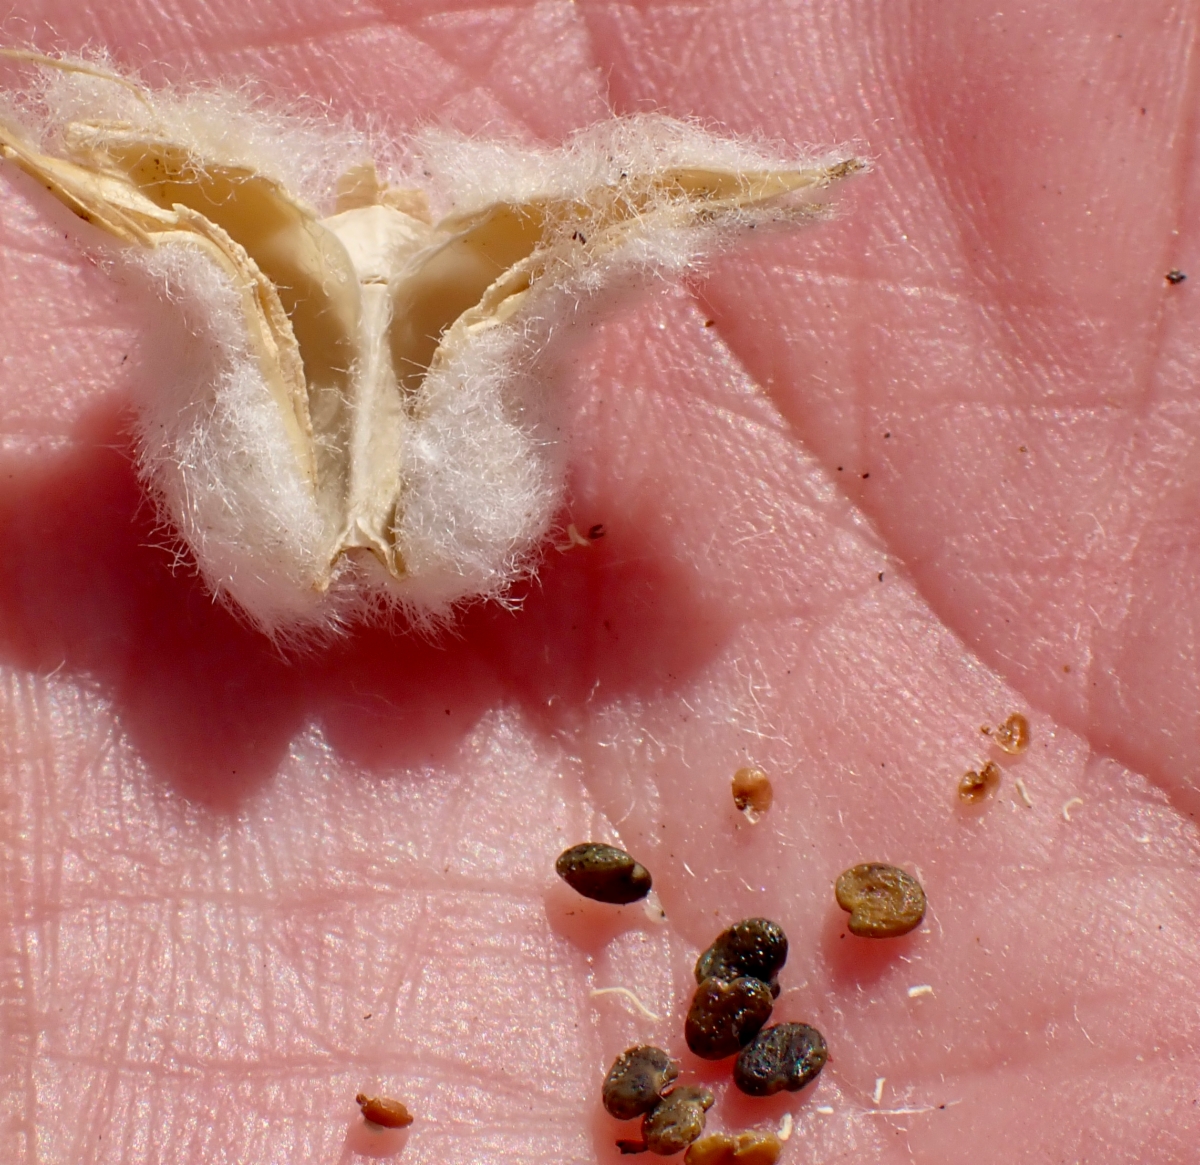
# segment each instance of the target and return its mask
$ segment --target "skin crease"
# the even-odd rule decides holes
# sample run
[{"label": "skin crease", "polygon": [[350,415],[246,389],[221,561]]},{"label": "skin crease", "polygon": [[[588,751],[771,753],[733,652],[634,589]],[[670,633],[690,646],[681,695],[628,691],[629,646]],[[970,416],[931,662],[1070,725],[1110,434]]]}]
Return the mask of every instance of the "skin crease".
[{"label": "skin crease", "polygon": [[[96,237],[30,182],[0,170],[0,1160],[38,1165],[352,1162],[401,1149],[408,1163],[614,1161],[616,1137],[636,1134],[602,1114],[598,1092],[611,1058],[646,1039],[678,1054],[681,1081],[718,1093],[709,1128],[741,1129],[795,1115],[784,1162],[1191,1162],[1199,1143],[1195,6],[1097,2],[999,11],[975,3],[23,4],[8,41],[49,50],[99,44],[149,81],[252,78],[268,95],[319,103],[393,134],[427,119],[552,141],[612,110],[697,116],[796,143],[853,141],[876,163],[839,197],[839,218],[795,235],[751,240],[688,287],[658,287],[592,328],[562,360],[574,523],[607,535],[590,548],[549,553],[522,610],[471,612],[439,643],[365,630],[322,654],[288,661],[213,605],[182,562],[174,562],[131,469],[124,405],[173,355],[171,314],[137,288],[110,279]],[[750,913],[783,923],[792,942],[775,1016],[821,1029],[832,1058],[815,1087],[761,1102],[728,1095],[729,1064],[702,1064],[682,1048],[692,959],[724,926]],[[916,933],[886,944],[846,937],[836,874],[859,861],[888,861],[920,874],[930,913]],[[555,886],[557,853],[580,839],[619,840],[652,870],[668,917],[583,905]],[[402,1098],[417,1120],[401,1141],[366,1135],[353,1096]],[[732,807],[729,780],[752,762],[771,774],[775,803],[756,827]],[[960,776],[991,758],[1004,770],[998,795],[965,813],[954,794]],[[1020,758],[991,749],[978,727],[1021,709],[1033,742]]]}]

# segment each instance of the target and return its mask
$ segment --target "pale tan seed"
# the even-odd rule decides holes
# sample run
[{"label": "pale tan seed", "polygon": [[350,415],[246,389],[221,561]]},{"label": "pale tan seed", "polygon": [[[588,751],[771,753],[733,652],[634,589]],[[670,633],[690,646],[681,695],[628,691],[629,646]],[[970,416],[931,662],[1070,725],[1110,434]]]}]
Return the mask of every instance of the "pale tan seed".
[{"label": "pale tan seed", "polygon": [[373,1124],[390,1129],[403,1128],[412,1124],[414,1119],[402,1102],[389,1098],[371,1097],[359,1092],[355,1098],[364,1118]]},{"label": "pale tan seed", "polygon": [[837,880],[835,894],[839,907],[851,913],[848,928],[853,935],[873,938],[896,937],[910,932],[922,921],[926,907],[925,894],[916,879],[897,867],[880,863],[864,863],[844,871]]},{"label": "pale tan seed", "polygon": [[958,794],[961,800],[967,803],[976,803],[982,800],[995,790],[999,783],[1001,774],[999,767],[993,761],[989,761],[978,771],[970,770],[964,774],[958,785]]},{"label": "pale tan seed", "polygon": [[1028,746],[1030,739],[1030,730],[1028,720],[1024,715],[1014,712],[1008,716],[1004,723],[995,730],[994,737],[995,743],[1006,752],[1013,755],[1023,752]]},{"label": "pale tan seed", "polygon": [[735,807],[744,814],[748,821],[753,824],[769,811],[773,803],[773,787],[767,775],[762,769],[755,767],[743,767],[736,771],[732,780],[732,791]]},{"label": "pale tan seed", "polygon": [[734,1135],[726,1133],[714,1133],[703,1136],[689,1146],[684,1159],[686,1165],[774,1165],[782,1151],[782,1142],[775,1133],[761,1130],[747,1130]]}]

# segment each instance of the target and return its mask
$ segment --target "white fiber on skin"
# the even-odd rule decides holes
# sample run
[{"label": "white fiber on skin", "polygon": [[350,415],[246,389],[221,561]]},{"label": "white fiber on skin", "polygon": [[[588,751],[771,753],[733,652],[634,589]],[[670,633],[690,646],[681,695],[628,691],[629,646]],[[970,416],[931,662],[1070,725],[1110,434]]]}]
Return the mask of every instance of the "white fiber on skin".
[{"label": "white fiber on skin", "polygon": [[[350,623],[398,611],[415,626],[437,626],[466,602],[504,598],[514,580],[531,572],[562,500],[564,469],[554,434],[554,395],[544,351],[581,331],[579,322],[615,296],[655,279],[676,279],[747,226],[794,222],[804,216],[803,186],[826,186],[848,155],[789,159],[755,143],[721,138],[692,123],[645,114],[591,126],[551,151],[427,130],[400,152],[400,171],[426,175],[431,200],[454,220],[440,232],[394,209],[372,208],[369,223],[391,222],[396,254],[367,256],[360,248],[387,233],[356,235],[353,209],[311,229],[341,253],[333,228],[349,240],[359,280],[404,289],[485,210],[497,203],[573,208],[550,221],[535,253],[509,270],[519,278],[446,329],[431,368],[410,396],[395,387],[404,421],[372,428],[379,404],[364,384],[396,385],[390,362],[379,364],[393,321],[377,312],[361,325],[349,406],[334,433],[289,427],[264,374],[264,349],[247,340],[246,297],[233,272],[258,269],[243,249],[227,271],[176,227],[162,234],[153,205],[146,213],[153,242],[127,245],[128,263],[145,274],[178,315],[181,336],[157,380],[137,403],[141,474],[214,595],[273,638],[294,642],[335,635]],[[371,154],[355,132],[262,109],[239,95],[211,89],[148,93],[111,78],[46,68],[36,89],[0,102],[0,139],[95,167],[96,125],[117,124],[124,139],[182,146],[197,169],[236,166],[271,179],[300,206],[333,211],[336,178]],[[738,196],[701,206],[704,197],[653,184],[664,171],[804,175],[791,202],[738,187]],[[319,503],[299,439],[358,459],[356,502],[347,493],[341,511]],[[21,164],[37,175],[40,163],[26,153]],[[21,130],[13,130],[12,109],[22,110]]]}]

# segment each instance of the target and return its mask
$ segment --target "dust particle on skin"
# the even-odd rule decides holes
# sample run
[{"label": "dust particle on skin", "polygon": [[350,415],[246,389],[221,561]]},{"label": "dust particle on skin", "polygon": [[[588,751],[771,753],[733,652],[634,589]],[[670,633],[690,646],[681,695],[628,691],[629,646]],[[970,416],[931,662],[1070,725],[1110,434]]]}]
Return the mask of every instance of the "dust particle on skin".
[{"label": "dust particle on skin", "polygon": [[1167,272],[1164,278],[1170,285],[1179,285],[1187,279],[1186,274],[1177,268],[1173,268]]}]

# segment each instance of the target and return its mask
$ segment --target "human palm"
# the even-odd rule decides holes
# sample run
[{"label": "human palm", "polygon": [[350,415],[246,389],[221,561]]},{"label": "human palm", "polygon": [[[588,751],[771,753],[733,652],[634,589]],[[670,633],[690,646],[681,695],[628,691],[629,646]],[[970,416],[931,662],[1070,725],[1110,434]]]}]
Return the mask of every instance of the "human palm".
[{"label": "human palm", "polygon": [[[689,287],[658,288],[582,335],[556,376],[567,407],[572,522],[605,537],[547,557],[518,611],[474,610],[437,643],[374,628],[323,652],[287,659],[210,600],[158,525],[131,467],[127,400],[172,369],[171,312],[106,270],[96,236],[12,167],[0,172],[3,332],[0,606],[4,671],[0,1155],[23,1164],[352,1161],[358,1090],[401,1096],[417,1115],[403,1159],[418,1162],[610,1162],[624,1129],[599,1111],[599,1081],[616,1052],[645,1039],[679,1052],[694,955],[728,922],[757,913],[779,920],[792,940],[775,1017],[813,1022],[828,1039],[832,1060],[811,1089],[764,1102],[722,1093],[709,1123],[734,1129],[795,1114],[785,1162],[1190,1161],[1197,1145],[1197,886],[1196,503],[1200,473],[1193,283],[1162,278],[1194,261],[1190,23],[1167,7],[1107,4],[999,14],[978,5],[843,6],[538,4],[503,8],[201,5],[93,11],[48,0],[9,36],[50,50],[99,43],[148,81],[253,78],[269,94],[398,133],[427,120],[547,142],[610,112],[658,109],[800,144],[853,141],[876,165],[838,194],[838,218],[794,235],[749,240]],[[617,837],[652,870],[668,919],[573,904],[551,873],[559,850],[586,837]],[[841,869],[867,859],[919,871],[931,903],[924,927],[889,943],[847,937],[831,886]],[[776,805],[753,827],[732,809],[729,777],[749,761],[771,772]],[[958,776],[992,758],[1004,768],[999,794],[972,810],[957,801]],[[1030,716],[1031,748],[1007,758],[978,731],[1018,709]],[[683,1056],[687,1073],[726,1088],[728,1070]]]}]

